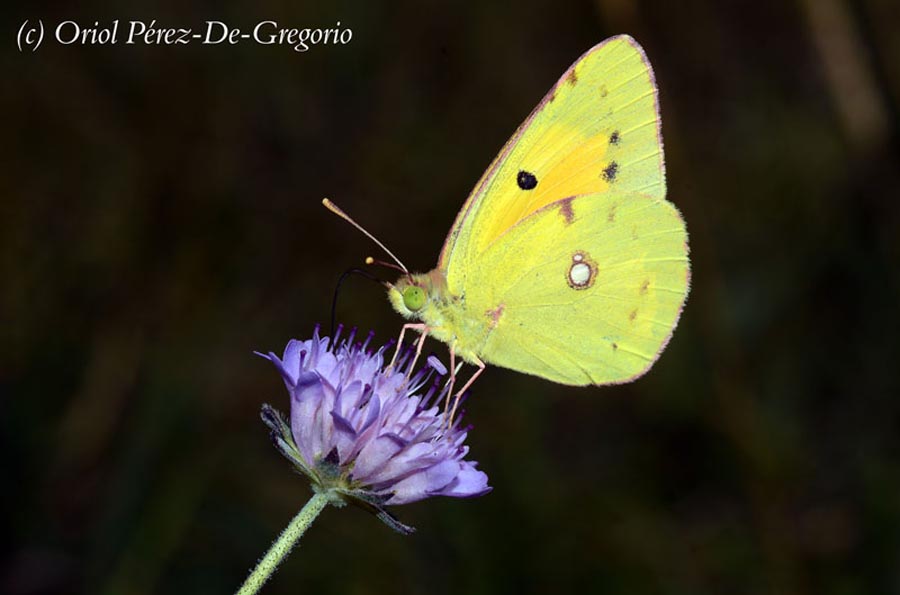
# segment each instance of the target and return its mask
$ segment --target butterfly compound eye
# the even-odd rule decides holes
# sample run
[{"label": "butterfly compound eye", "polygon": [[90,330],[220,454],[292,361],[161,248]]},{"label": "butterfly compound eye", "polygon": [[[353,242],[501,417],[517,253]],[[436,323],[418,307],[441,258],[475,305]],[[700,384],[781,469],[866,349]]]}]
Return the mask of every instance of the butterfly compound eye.
[{"label": "butterfly compound eye", "polygon": [[426,296],[425,291],[420,287],[415,285],[411,285],[403,290],[403,299],[405,307],[411,311],[417,311],[424,307],[426,300]]}]

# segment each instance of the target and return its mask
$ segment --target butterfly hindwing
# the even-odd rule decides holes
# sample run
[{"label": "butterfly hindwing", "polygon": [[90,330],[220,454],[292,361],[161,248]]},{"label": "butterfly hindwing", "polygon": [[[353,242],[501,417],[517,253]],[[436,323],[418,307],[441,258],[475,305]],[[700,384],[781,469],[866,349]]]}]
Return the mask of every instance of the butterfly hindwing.
[{"label": "butterfly hindwing", "polygon": [[579,196],[552,203],[518,223],[478,258],[476,266],[469,271],[466,309],[483,314],[494,326],[480,352],[483,361],[573,385],[620,383],[631,380],[648,369],[665,346],[678,319],[688,290],[689,276],[687,237],[684,221],[671,203],[639,193],[604,192]]}]

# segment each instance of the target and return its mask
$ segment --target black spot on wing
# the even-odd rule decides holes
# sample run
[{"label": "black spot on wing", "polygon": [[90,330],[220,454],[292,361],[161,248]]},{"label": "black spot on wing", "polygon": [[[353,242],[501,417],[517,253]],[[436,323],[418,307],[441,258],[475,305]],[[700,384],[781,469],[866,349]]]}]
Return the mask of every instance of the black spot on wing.
[{"label": "black spot on wing", "polygon": [[524,170],[518,171],[517,179],[517,183],[519,187],[523,190],[530,190],[534,189],[537,185],[538,181],[536,177],[533,173]]},{"label": "black spot on wing", "polygon": [[616,131],[612,132],[609,138],[609,144],[612,145],[616,145],[619,143],[620,139],[620,135],[619,131]]},{"label": "black spot on wing", "polygon": [[618,170],[618,165],[615,161],[611,161],[607,167],[603,169],[602,174],[603,179],[608,182],[613,182],[617,176]]}]

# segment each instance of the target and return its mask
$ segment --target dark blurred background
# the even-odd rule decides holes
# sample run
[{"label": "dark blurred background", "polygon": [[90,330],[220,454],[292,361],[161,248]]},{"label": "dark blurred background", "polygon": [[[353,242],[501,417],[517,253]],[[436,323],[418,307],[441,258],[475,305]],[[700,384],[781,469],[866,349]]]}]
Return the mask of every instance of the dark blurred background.
[{"label": "dark blurred background", "polygon": [[[340,273],[376,251],[369,241],[320,207],[321,197],[332,197],[417,270],[431,269],[457,209],[503,143],[574,59],[607,36],[629,32],[646,48],[659,82],[671,200],[683,211],[691,235],[693,286],[678,332],[652,372],[629,386],[571,389],[490,367],[469,402],[472,456],[490,476],[494,492],[477,500],[437,499],[393,510],[420,532],[403,538],[358,509],[326,510],[263,593],[730,593],[863,594],[900,592],[900,408],[898,404],[900,213],[900,7],[890,0],[805,0],[778,2],[525,1],[485,3],[337,1],[331,2],[194,3],[154,2],[4,5],[0,234],[0,376],[3,468],[2,593],[231,593],[311,492],[273,448],[257,413],[264,401],[287,411],[287,395],[275,369],[250,351],[276,351],[329,319],[332,290]],[[16,31],[26,18],[47,24],[155,18],[161,26],[202,28],[206,18],[248,28],[265,19],[290,27],[350,27],[352,43],[296,53],[289,46],[124,46],[44,45],[34,53],[15,51]],[[356,277],[344,286],[337,317],[389,340],[401,326],[378,286]]]}]

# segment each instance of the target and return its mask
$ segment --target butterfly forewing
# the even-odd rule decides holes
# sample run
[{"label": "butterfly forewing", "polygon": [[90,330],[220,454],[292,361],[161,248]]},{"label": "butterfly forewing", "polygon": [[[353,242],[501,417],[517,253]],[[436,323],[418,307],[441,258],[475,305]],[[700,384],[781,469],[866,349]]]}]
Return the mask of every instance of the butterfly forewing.
[{"label": "butterfly forewing", "polygon": [[464,293],[468,287],[467,274],[482,253],[516,223],[549,204],[566,197],[597,192],[638,192],[662,199],[665,195],[664,167],[655,82],[651,68],[641,47],[627,35],[609,39],[588,51],[563,76],[513,136],[478,184],[460,213],[441,254],[439,268],[446,270],[450,292]]}]

